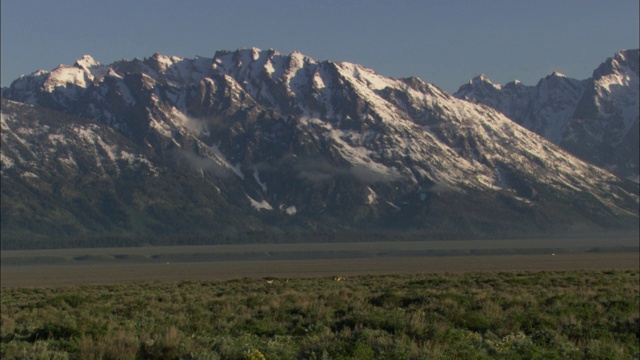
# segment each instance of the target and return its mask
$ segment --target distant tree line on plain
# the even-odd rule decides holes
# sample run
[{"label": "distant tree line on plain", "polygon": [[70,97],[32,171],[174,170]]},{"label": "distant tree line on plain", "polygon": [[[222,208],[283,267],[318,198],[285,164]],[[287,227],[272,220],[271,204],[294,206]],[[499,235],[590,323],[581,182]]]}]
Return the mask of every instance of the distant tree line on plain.
[{"label": "distant tree line on plain", "polygon": [[51,237],[3,235],[0,244],[2,250],[60,249],[65,248],[137,247],[144,246],[177,246],[200,245],[247,244],[274,243],[334,243],[357,242],[396,241],[412,241],[462,239],[474,238],[470,235],[458,234],[439,234],[419,232],[355,232],[348,231],[330,232],[274,231],[250,231],[234,233],[212,234],[178,234],[157,236],[151,235],[107,235],[64,237]]},{"label": "distant tree line on plain", "polygon": [[216,233],[153,235],[121,234],[104,234],[92,236],[59,237],[26,236],[22,234],[2,234],[0,244],[0,250],[21,250],[44,249],[127,247],[156,246],[180,246],[246,244],[326,243],[371,242],[390,241],[422,241],[467,240],[527,239],[594,238],[606,238],[638,236],[637,231],[603,231],[550,233],[506,233],[495,235],[487,235],[468,233],[448,233],[421,231],[348,231],[344,230],[332,232],[328,231],[319,232],[276,230],[257,230],[253,231]]}]

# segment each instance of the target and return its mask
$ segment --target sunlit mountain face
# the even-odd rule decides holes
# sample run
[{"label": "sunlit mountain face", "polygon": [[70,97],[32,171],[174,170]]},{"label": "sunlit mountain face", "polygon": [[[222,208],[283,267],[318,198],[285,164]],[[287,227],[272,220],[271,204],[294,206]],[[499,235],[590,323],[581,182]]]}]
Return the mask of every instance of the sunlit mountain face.
[{"label": "sunlit mountain face", "polygon": [[639,49],[619,52],[601,64],[593,73],[591,78],[583,80],[575,80],[558,73],[554,73],[542,79],[534,86],[526,86],[516,80],[504,85],[493,84],[486,76],[478,76],[460,88],[453,96],[477,103],[487,105],[500,111],[512,120],[552,141],[576,156],[610,171],[617,175],[638,183],[640,149],[638,145],[640,103],[639,98]]}]

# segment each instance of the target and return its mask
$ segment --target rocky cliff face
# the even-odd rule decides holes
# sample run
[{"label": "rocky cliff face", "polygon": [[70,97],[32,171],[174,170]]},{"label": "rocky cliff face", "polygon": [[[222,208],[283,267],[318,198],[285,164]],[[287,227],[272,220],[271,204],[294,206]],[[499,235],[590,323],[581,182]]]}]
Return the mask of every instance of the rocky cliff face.
[{"label": "rocky cliff face", "polygon": [[[186,59],[155,54],[150,58],[102,65],[86,55],[74,64],[20,78],[3,91],[3,98],[32,105],[3,101],[2,122],[3,231],[15,234],[46,233],[25,225],[44,219],[53,226],[61,221],[50,214],[59,213],[70,226],[57,229],[59,236],[97,231],[110,234],[203,234],[207,237],[255,230],[328,231],[417,231],[428,236],[494,236],[561,231],[574,227],[622,228],[638,224],[638,187],[581,161],[541,137],[517,125],[496,110],[464,101],[416,78],[390,79],[356,64],[314,60],[299,53],[283,55],[273,50],[244,49],[231,52],[217,52],[213,58]],[[20,210],[37,195],[46,193],[47,206]],[[47,188],[58,180],[59,190]]]},{"label": "rocky cliff face", "polygon": [[459,98],[489,106],[502,112],[512,120],[554,142],[578,157],[602,167],[618,175],[638,182],[638,154],[639,92],[638,49],[618,52],[613,58],[608,59],[595,70],[591,78],[584,80],[570,79],[559,73],[555,73],[543,79],[535,86],[526,86],[518,82],[512,82],[503,86],[494,84],[484,76],[479,76],[461,87],[454,95]]},{"label": "rocky cliff face", "polygon": [[618,53],[601,65],[595,71],[587,89],[578,103],[564,135],[560,143],[566,149],[582,158],[587,159],[617,174],[631,178],[638,182],[639,166],[639,114],[640,110],[639,53],[637,49]]}]

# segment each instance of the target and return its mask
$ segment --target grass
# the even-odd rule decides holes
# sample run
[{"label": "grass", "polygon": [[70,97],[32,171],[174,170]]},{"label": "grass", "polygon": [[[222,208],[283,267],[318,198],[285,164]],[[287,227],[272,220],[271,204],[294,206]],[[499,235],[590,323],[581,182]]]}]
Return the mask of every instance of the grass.
[{"label": "grass", "polygon": [[2,289],[0,334],[1,358],[6,359],[23,358],[38,359],[428,359],[636,359],[640,357],[639,270],[619,271],[516,272],[449,274],[363,276],[342,279],[330,278],[298,279],[246,279],[216,282],[145,283],[124,285]]}]

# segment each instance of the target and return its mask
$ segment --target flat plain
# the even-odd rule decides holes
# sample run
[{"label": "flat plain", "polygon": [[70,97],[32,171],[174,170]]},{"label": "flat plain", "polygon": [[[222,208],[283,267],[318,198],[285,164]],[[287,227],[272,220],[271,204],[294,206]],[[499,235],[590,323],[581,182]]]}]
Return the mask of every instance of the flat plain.
[{"label": "flat plain", "polygon": [[453,273],[481,271],[589,270],[624,269],[638,269],[640,258],[637,236],[604,238],[573,238],[533,240],[420,241],[288,244],[267,244],[110,248],[35,250],[1,251],[1,275],[2,287],[28,287],[149,282],[199,281],[273,277],[278,278],[301,278],[335,276],[434,273]]}]

